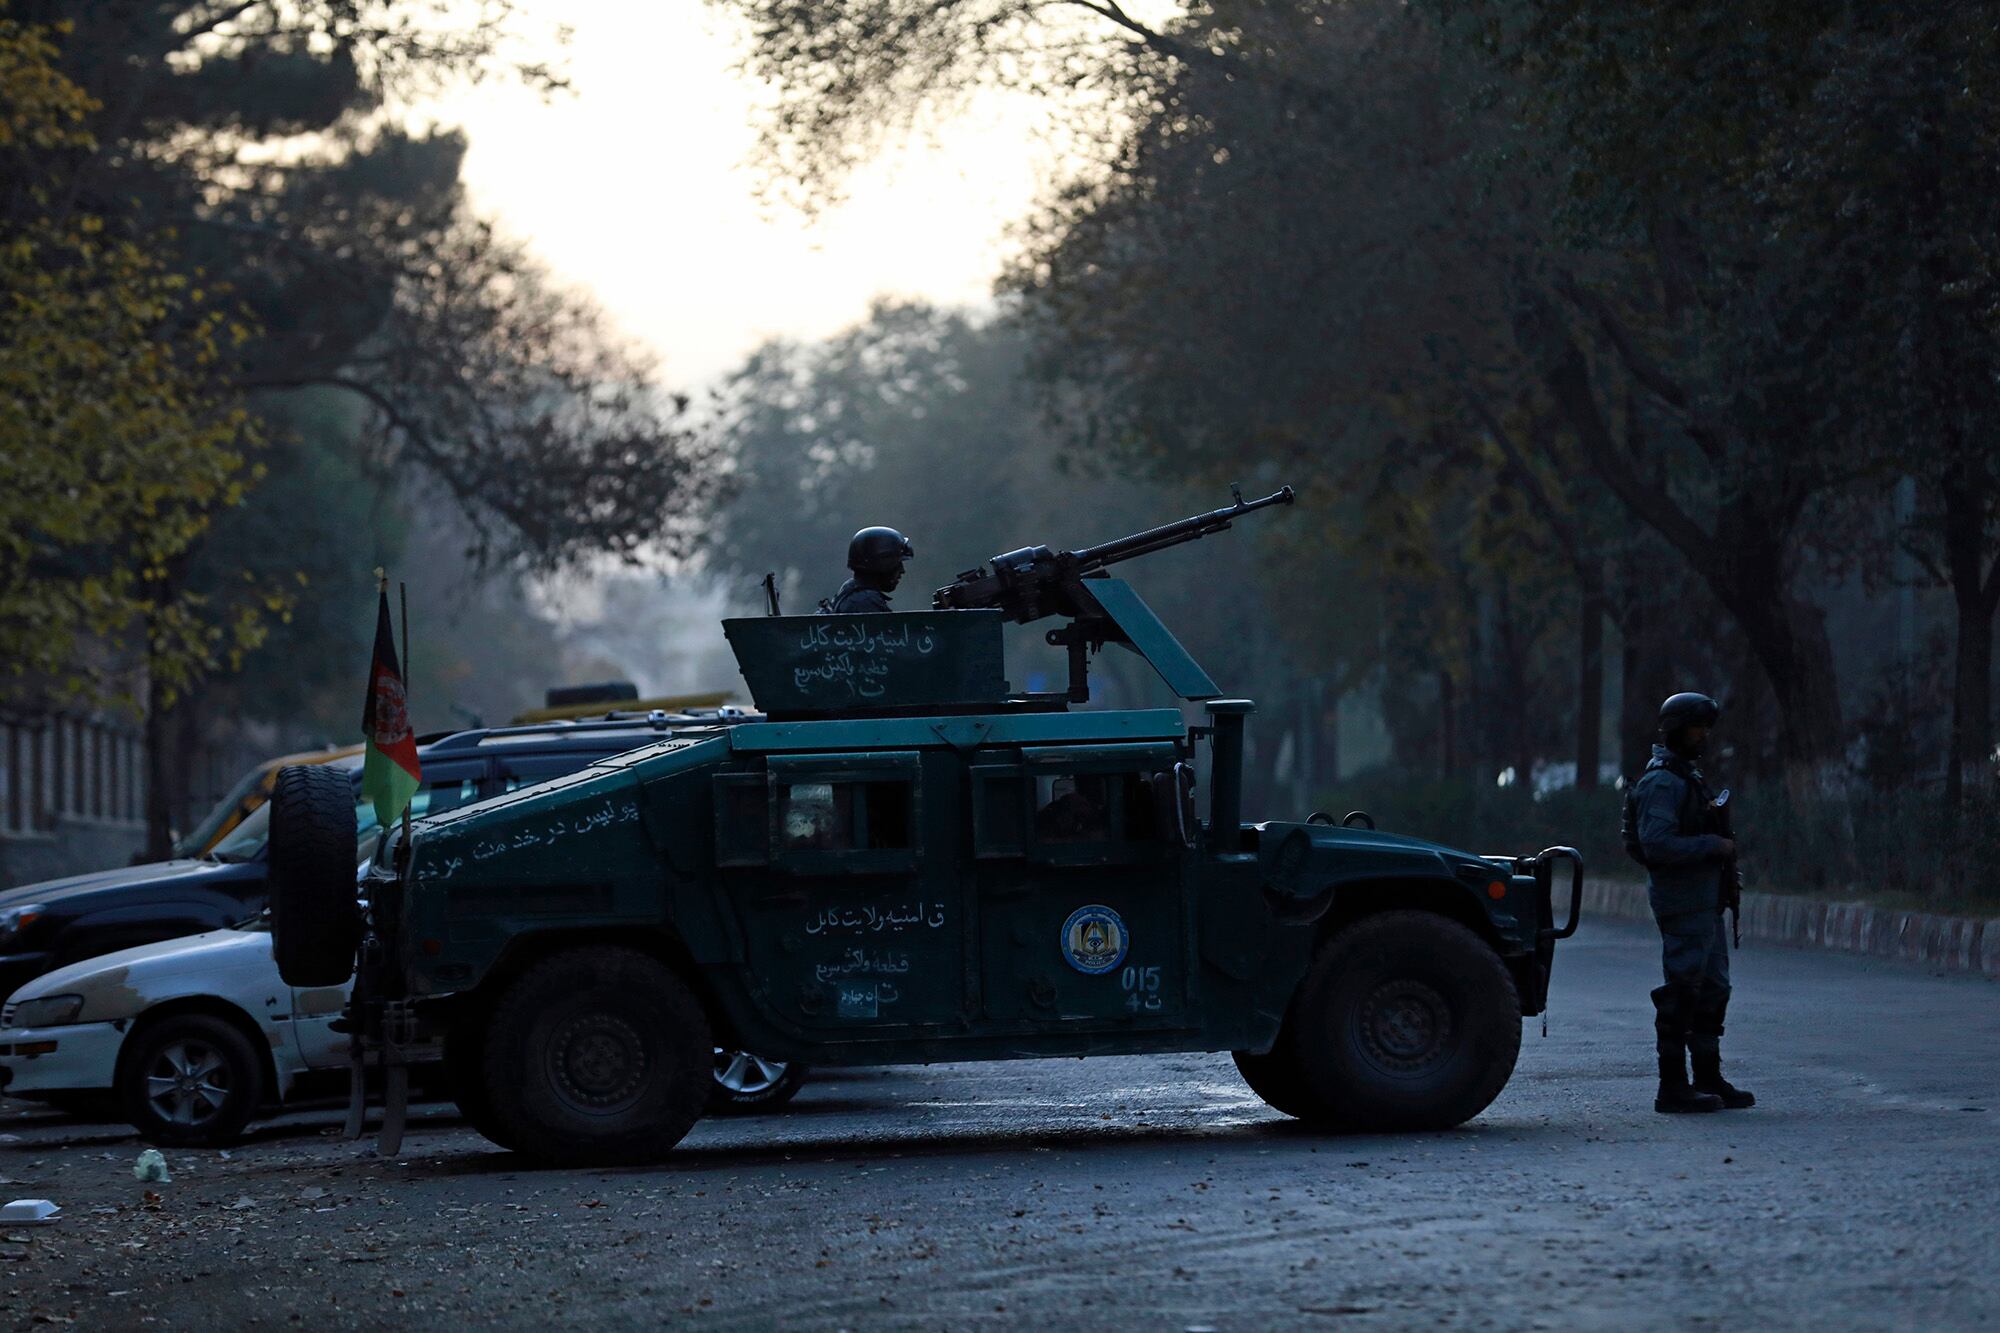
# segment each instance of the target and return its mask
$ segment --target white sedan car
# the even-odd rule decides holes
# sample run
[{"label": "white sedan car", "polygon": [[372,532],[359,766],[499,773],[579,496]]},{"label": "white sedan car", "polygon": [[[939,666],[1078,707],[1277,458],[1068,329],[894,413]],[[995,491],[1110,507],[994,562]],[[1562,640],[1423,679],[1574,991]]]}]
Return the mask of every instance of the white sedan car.
[{"label": "white sedan car", "polygon": [[[111,1093],[124,1116],[151,1142],[204,1146],[231,1143],[258,1110],[345,1088],[349,1038],[331,1027],[347,1003],[349,987],[293,988],[282,982],[273,958],[268,925],[261,919],[240,926],[103,955],[46,973],[16,991],[0,1014],[0,1092],[66,1107]],[[714,1111],[773,1109],[789,1099],[806,1077],[805,1067],[717,1050]]]},{"label": "white sedan car", "polygon": [[273,960],[269,931],[261,922],[153,944],[85,960],[45,974],[18,990],[0,1013],[0,1091],[62,1104],[109,1090],[127,1118],[150,1140],[179,1144],[211,1144],[232,1141],[259,1108],[292,1099],[315,1070],[336,1076],[347,1064],[348,1038],[330,1028],[348,1000],[346,986],[298,990],[282,983]]}]

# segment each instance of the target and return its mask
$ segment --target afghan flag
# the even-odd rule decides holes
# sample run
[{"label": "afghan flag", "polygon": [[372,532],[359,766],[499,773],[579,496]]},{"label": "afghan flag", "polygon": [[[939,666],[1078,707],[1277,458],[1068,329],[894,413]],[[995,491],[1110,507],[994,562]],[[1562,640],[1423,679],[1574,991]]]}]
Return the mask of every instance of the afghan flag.
[{"label": "afghan flag", "polygon": [[420,783],[421,769],[407,707],[405,687],[393,639],[386,589],[381,592],[370,682],[361,725],[366,743],[361,795],[372,804],[379,822],[385,829],[404,813]]}]

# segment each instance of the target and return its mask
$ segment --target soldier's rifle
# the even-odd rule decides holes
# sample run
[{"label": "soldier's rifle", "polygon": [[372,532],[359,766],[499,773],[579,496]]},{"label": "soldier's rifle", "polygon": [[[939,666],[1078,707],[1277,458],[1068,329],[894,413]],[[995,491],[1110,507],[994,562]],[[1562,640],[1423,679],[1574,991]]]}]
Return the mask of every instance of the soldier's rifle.
[{"label": "soldier's rifle", "polygon": [[[1731,915],[1733,945],[1740,949],[1740,919],[1743,885],[1739,858],[1733,854],[1724,862],[1721,885],[1723,905]],[[1718,834],[1734,842],[1735,836],[1730,804],[1731,791],[1725,787],[1712,802]]]}]

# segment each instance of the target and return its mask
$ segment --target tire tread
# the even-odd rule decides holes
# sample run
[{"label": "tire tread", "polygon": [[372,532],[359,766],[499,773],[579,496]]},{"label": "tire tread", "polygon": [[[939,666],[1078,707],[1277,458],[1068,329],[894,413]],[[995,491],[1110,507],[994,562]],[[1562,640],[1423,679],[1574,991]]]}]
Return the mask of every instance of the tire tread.
[{"label": "tire tread", "polygon": [[352,976],[362,926],[355,885],[356,822],[351,782],[347,771],[324,764],[280,768],[271,794],[270,895],[273,952],[281,977],[292,987],[322,987],[342,984]]}]

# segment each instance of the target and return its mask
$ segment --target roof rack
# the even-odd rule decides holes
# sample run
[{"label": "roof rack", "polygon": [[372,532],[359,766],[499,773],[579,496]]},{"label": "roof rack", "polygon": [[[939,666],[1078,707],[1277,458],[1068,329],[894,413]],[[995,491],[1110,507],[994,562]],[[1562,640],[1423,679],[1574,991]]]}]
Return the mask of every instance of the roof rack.
[{"label": "roof rack", "polygon": [[560,720],[535,724],[473,729],[450,734],[426,747],[433,753],[472,750],[492,739],[527,737],[557,738],[592,732],[663,732],[673,727],[761,720],[762,714],[726,706],[698,713],[669,713],[659,709],[642,712],[620,712],[578,720]]}]

